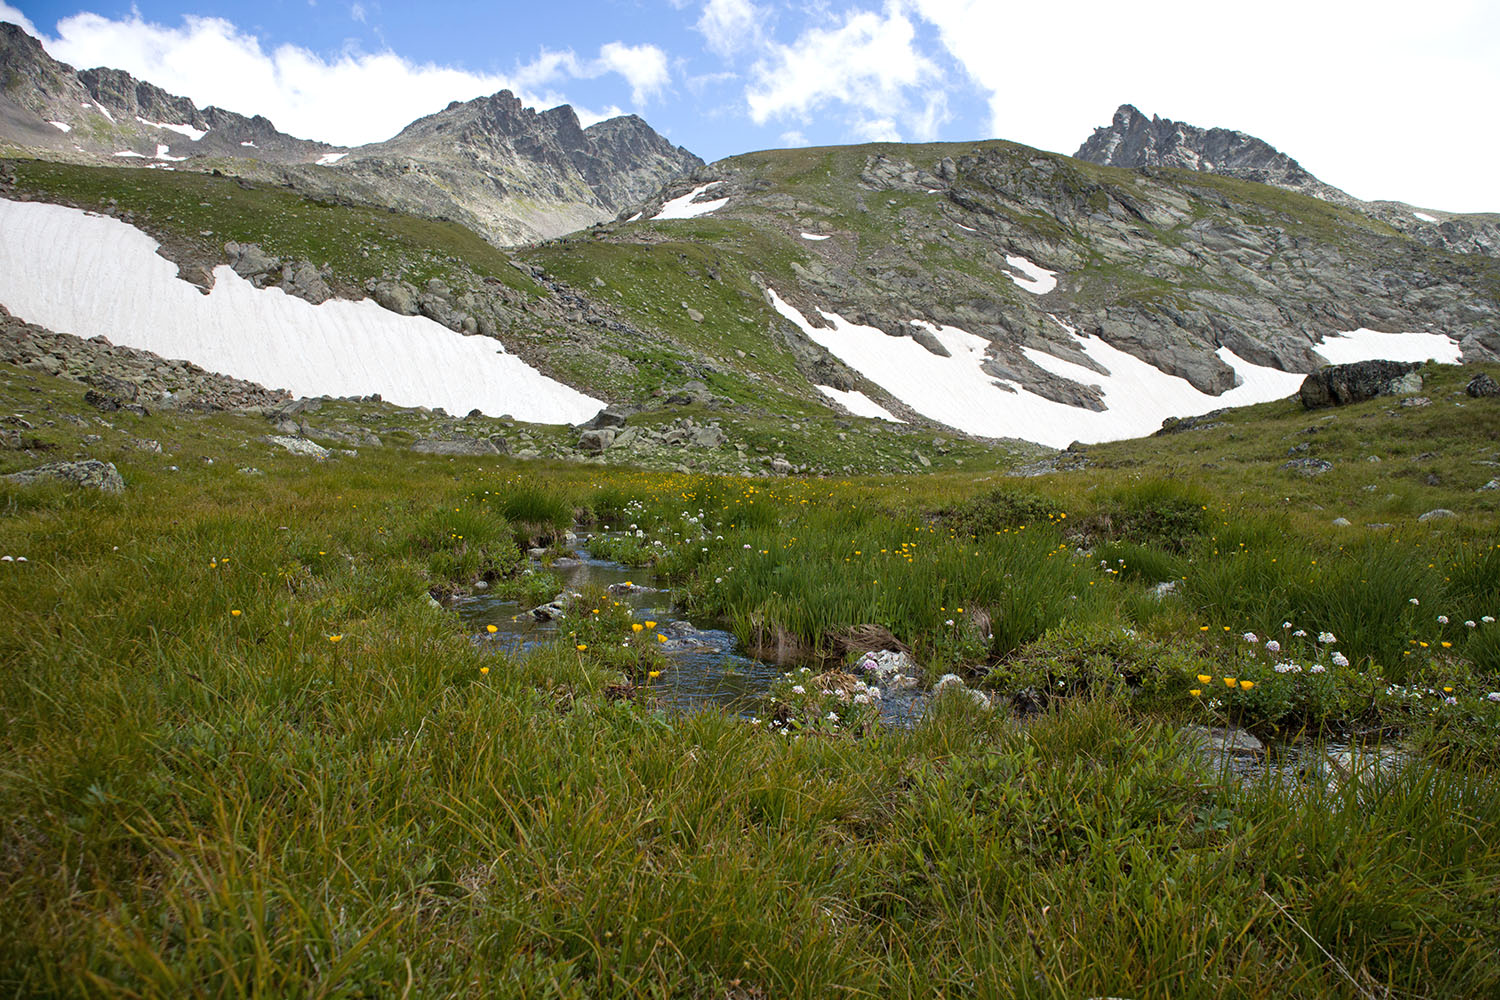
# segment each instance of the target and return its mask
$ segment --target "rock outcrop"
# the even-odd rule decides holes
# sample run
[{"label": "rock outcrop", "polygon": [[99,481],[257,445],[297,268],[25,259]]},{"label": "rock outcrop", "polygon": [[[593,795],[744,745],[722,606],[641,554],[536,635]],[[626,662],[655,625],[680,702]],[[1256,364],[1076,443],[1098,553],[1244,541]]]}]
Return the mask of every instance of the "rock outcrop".
[{"label": "rock outcrop", "polygon": [[1417,363],[1376,360],[1324,367],[1306,377],[1299,390],[1299,397],[1306,410],[1361,402],[1381,396],[1409,394],[1421,391],[1422,377],[1416,371],[1422,366]]}]

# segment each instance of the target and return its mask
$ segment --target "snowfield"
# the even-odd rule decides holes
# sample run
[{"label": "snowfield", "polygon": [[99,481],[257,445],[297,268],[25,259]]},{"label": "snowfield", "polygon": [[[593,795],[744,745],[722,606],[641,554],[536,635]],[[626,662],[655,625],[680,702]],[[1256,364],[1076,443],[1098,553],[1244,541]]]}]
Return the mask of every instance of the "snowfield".
[{"label": "snowfield", "polygon": [[1051,292],[1057,287],[1056,272],[1042,268],[1024,257],[1007,255],[1006,262],[1013,269],[1020,272],[1025,278],[1008,275],[1019,287],[1034,294],[1041,295]]},{"label": "snowfield", "polygon": [[320,155],[316,161],[315,165],[324,166],[331,166],[337,163],[349,154],[346,152],[337,152],[333,153],[327,153]]},{"label": "snowfield", "polygon": [[853,415],[880,419],[895,423],[905,423],[858,390],[841,390],[825,385],[815,385],[817,389],[826,396],[838,403],[846,410]]},{"label": "snowfield", "polygon": [[[832,329],[817,328],[773,291],[769,293],[774,308],[837,358],[922,415],[963,431],[981,436],[1018,438],[1060,448],[1074,441],[1093,443],[1148,435],[1158,430],[1164,417],[1197,415],[1217,409],[1280,399],[1295,393],[1306,376],[1255,365],[1220,347],[1216,354],[1237,373],[1239,384],[1219,396],[1202,393],[1184,379],[1170,375],[1094,337],[1084,337],[1058,321],[1084,354],[1110,373],[1105,375],[1038,350],[1023,349],[1028,359],[1050,373],[1082,384],[1100,387],[1106,410],[1095,412],[1046,399],[1014,383],[1004,383],[982,370],[990,342],[960,329],[917,322],[950,352],[950,357],[937,356],[909,337],[890,337],[881,330],[848,322],[837,314],[822,312]],[[1379,358],[1457,360],[1459,349],[1449,337],[1427,334],[1384,334],[1358,331],[1327,339],[1316,349],[1333,363]]]},{"label": "snowfield", "polygon": [[275,289],[257,289],[223,264],[214,270],[214,287],[208,296],[177,276],[177,266],[156,254],[157,242],[119,220],[60,206],[0,200],[0,301],[16,316],[51,329],[84,337],[103,335],[113,343],[142,349],[301,396],[360,396],[376,393],[395,405],[438,407],[457,415],[476,408],[493,417],[508,413],[523,421],[578,424],[595,414],[604,403],[539,373],[491,338],[460,335],[426,318],[393,314],[371,301],[332,300],[316,306]]},{"label": "snowfield", "polygon": [[727,204],[729,197],[697,203],[693,200],[714,186],[714,182],[696,188],[685,195],[665,202],[661,210],[651,218],[658,220],[685,219],[698,217],[715,211]]},{"label": "snowfield", "polygon": [[152,122],[140,116],[136,116],[138,122],[151,127],[175,132],[184,136],[193,141],[197,141],[207,134],[207,130],[200,130],[186,124],[173,124]]}]

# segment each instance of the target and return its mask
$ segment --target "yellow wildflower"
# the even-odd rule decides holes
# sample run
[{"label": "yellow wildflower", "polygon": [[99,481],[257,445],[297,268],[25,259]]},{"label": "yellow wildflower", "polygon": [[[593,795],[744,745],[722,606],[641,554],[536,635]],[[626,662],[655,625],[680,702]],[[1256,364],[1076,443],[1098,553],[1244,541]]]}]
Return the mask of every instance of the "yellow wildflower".
[{"label": "yellow wildflower", "polygon": [[1231,688],[1235,687],[1236,683],[1236,678],[1227,676],[1222,679],[1227,687]]},{"label": "yellow wildflower", "polygon": [[486,626],[486,631],[491,634],[495,634],[498,630],[497,626],[492,624]]},{"label": "yellow wildflower", "polygon": [[640,623],[631,623],[631,631],[637,633],[642,631],[644,626]]},{"label": "yellow wildflower", "polygon": [[490,668],[487,666],[483,666],[480,669],[480,673],[485,676],[489,671]]},{"label": "yellow wildflower", "polygon": [[342,640],[343,636],[342,634],[332,634],[327,637],[331,643],[337,643]]},{"label": "yellow wildflower", "polygon": [[1240,680],[1239,683],[1240,688],[1247,691],[1253,688],[1255,682],[1248,680]]},{"label": "yellow wildflower", "polygon": [[581,652],[582,651],[586,651],[588,647],[586,644],[580,644],[582,643],[576,645],[576,649]]},{"label": "yellow wildflower", "polygon": [[1212,676],[1204,674],[1197,675],[1197,680],[1202,684],[1207,684],[1212,680]]},{"label": "yellow wildflower", "polygon": [[667,642],[667,637],[660,633],[657,633],[657,638],[660,643],[664,643]]},{"label": "yellow wildflower", "polygon": [[237,609],[233,609],[230,613],[232,617],[238,617],[242,614],[241,610]]},{"label": "yellow wildflower", "polygon": [[1195,688],[1190,690],[1189,693],[1191,696],[1196,698],[1201,696],[1202,693],[1200,689]]},{"label": "yellow wildflower", "polygon": [[661,670],[653,670],[648,672],[648,679],[655,679],[661,676]]}]

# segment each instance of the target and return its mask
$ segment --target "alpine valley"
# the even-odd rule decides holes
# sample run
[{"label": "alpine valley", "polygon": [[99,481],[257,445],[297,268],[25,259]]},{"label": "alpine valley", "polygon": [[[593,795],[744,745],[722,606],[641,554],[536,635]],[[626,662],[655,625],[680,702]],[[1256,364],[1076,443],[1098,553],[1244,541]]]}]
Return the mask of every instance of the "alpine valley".
[{"label": "alpine valley", "polygon": [[1500,990],[1500,217],[1352,198],[1256,137],[1119,110],[1070,157],[1001,140],[766,149],[706,163],[631,115],[583,126],[572,107],[532,110],[507,91],[435,109],[384,141],[349,148],[285,134],[253,109],[206,108],[115,69],[64,66],[20,28],[0,23],[0,993],[22,997],[878,997],[1495,998]]}]

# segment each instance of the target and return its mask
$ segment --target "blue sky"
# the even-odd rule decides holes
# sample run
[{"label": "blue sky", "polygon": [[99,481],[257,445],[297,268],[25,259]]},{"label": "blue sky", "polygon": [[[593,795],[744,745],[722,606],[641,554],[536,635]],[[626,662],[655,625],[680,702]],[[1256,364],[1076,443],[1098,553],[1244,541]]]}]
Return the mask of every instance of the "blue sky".
[{"label": "blue sky", "polygon": [[291,134],[346,144],[379,140],[446,104],[509,88],[539,108],[571,102],[586,122],[624,112],[636,112],[669,137],[709,160],[752,149],[881,139],[915,141],[1001,137],[1069,154],[1124,101],[1165,118],[1250,131],[1297,158],[1320,178],[1364,198],[1391,198],[1453,211],[1500,211],[1500,131],[1493,127],[1494,94],[1500,93],[1500,5],[1490,0],[1362,0],[1263,0],[1252,8],[1193,0],[648,0],[554,0],[548,3],[394,3],[387,0],[264,0],[255,4],[161,0],[55,3],[0,0],[0,19],[25,20],[54,56],[78,66],[113,65],[202,103],[265,115]]}]

